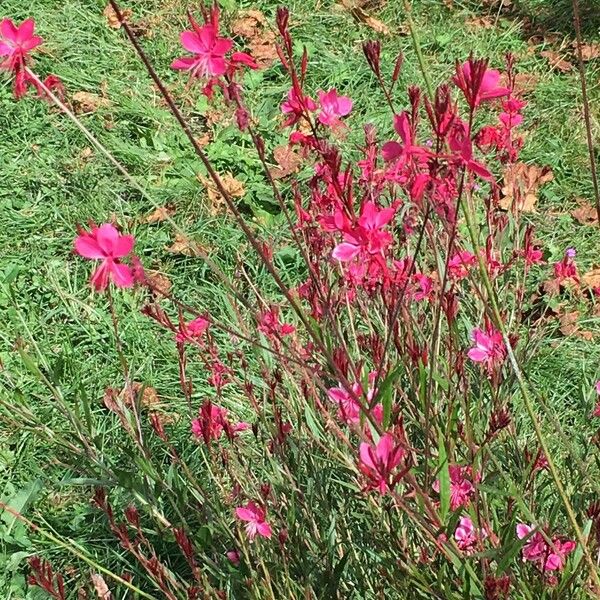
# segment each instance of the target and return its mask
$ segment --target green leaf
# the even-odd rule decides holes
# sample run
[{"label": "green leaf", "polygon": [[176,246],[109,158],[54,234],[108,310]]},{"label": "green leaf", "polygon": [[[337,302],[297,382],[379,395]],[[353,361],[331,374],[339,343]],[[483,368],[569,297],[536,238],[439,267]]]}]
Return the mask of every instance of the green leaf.
[{"label": "green leaf", "polygon": [[445,444],[445,440],[443,434],[440,432],[438,443],[438,473],[439,483],[440,505],[440,515],[442,522],[445,522],[450,506],[450,484],[449,467]]},{"label": "green leaf", "polygon": [[[43,486],[40,478],[26,484],[26,485],[9,500],[6,504],[13,512],[20,514],[24,514],[29,505],[35,501]],[[0,514],[0,517],[6,526],[6,533],[10,534],[15,524],[18,520],[18,516],[4,509]]]}]

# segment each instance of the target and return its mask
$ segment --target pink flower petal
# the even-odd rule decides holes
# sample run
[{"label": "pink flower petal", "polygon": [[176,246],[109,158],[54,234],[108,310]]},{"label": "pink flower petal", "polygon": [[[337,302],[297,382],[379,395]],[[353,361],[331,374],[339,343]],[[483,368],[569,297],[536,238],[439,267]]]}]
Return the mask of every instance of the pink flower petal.
[{"label": "pink flower petal", "polygon": [[18,31],[12,20],[7,18],[0,22],[0,35],[6,40],[15,44],[17,43]]},{"label": "pink flower petal", "polygon": [[346,243],[341,243],[334,248],[332,255],[333,258],[344,262],[350,261],[352,259],[357,256],[360,251],[360,247],[352,244]]},{"label": "pink flower petal", "polygon": [[113,281],[117,287],[124,288],[132,287],[135,281],[132,269],[126,265],[110,261],[109,268]]},{"label": "pink flower petal", "polygon": [[86,233],[77,237],[74,244],[75,251],[82,257],[90,259],[101,259],[106,257],[104,250],[99,246],[95,238]]},{"label": "pink flower petal", "polygon": [[26,19],[19,27],[17,33],[16,39],[17,43],[22,44],[31,38],[33,35],[35,24],[33,19]]},{"label": "pink flower petal", "polygon": [[174,60],[171,64],[171,69],[182,70],[190,70],[194,67],[197,62],[197,59],[189,57],[181,57]]}]

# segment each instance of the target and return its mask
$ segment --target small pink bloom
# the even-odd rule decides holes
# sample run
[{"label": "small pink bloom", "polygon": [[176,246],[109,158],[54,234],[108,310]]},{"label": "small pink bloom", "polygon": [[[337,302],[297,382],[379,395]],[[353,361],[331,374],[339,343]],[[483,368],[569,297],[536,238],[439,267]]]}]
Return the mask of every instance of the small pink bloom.
[{"label": "small pink bloom", "polygon": [[476,256],[468,251],[464,250],[454,255],[448,262],[448,267],[450,276],[457,280],[460,280],[466,278],[471,267],[475,265],[477,261]]},{"label": "small pink bloom", "polygon": [[14,70],[24,65],[29,53],[43,42],[41,37],[34,35],[34,30],[35,24],[33,19],[27,19],[17,27],[12,20],[7,18],[0,22],[0,57],[7,57],[0,65],[0,67],[9,70]]},{"label": "small pink bloom", "polygon": [[207,330],[209,326],[209,321],[203,317],[198,317],[188,323],[182,323],[178,332],[175,337],[176,341],[181,343],[194,341],[201,337]]},{"label": "small pink bloom", "polygon": [[266,521],[266,511],[263,507],[259,506],[253,502],[248,502],[245,506],[236,508],[236,515],[238,519],[246,522],[245,529],[249,539],[251,541],[258,535],[267,538],[271,538],[272,534],[272,528]]},{"label": "small pink bloom", "polygon": [[201,406],[198,418],[193,420],[191,426],[193,435],[198,438],[202,438],[207,445],[213,440],[219,439],[224,431],[230,440],[233,440],[239,432],[246,430],[251,426],[248,423],[242,422],[235,424],[230,423],[227,410],[207,401]]},{"label": "small pink bloom", "polygon": [[[471,468],[467,466],[453,465],[449,465],[450,489],[450,507],[453,511],[462,506],[467,507],[474,494],[475,490],[470,478],[471,476]],[[438,478],[433,484],[433,488],[438,494],[440,491],[440,482]]]},{"label": "small pink bloom", "polygon": [[576,542],[569,540],[565,540],[558,537],[553,537],[550,544],[546,541],[540,532],[535,530],[534,526],[521,523],[517,525],[516,531],[518,539],[524,539],[529,537],[522,550],[523,560],[534,562],[543,571],[558,571],[563,569],[565,564],[567,555],[573,551],[576,547]]},{"label": "small pink bloom", "polygon": [[[593,414],[594,417],[600,417],[600,399],[599,399],[594,409]],[[600,396],[600,380],[598,380],[595,385],[595,389],[598,396]]]},{"label": "small pink bloom", "polygon": [[477,542],[486,538],[488,533],[483,529],[477,531],[472,521],[469,517],[461,517],[458,525],[455,531],[454,536],[458,546],[462,551],[468,553],[472,552]]},{"label": "small pink bloom", "polygon": [[360,444],[359,453],[359,469],[368,479],[367,489],[378,489],[381,494],[384,494],[392,489],[404,473],[402,472],[395,474],[394,472],[398,466],[406,456],[406,452],[402,446],[396,443],[394,437],[389,432],[380,437],[379,441],[375,446],[364,442]]},{"label": "small pink bloom", "polygon": [[240,562],[240,555],[238,551],[236,550],[230,550],[226,552],[226,556],[229,561],[235,566],[239,566]]},{"label": "small pink bloom", "polygon": [[284,123],[284,126],[290,126],[296,124],[307,112],[311,112],[317,110],[317,105],[314,100],[307,96],[300,96],[293,87],[288,91],[287,100],[281,104],[281,111],[288,116]]},{"label": "small pink bloom", "polygon": [[[510,94],[510,89],[500,86],[500,72],[493,69],[486,69],[482,77],[476,97],[473,100],[474,106],[479,106],[482,102],[496,99]],[[474,74],[472,61],[467,61],[461,67],[462,77],[455,77],[455,83],[460,87],[467,97],[469,97],[469,91],[475,87],[477,82],[473,81]]]},{"label": "small pink bloom", "polygon": [[[355,398],[363,398],[363,405],[370,406],[372,400],[376,391],[371,387],[367,390],[366,399],[363,396],[362,384],[355,382],[352,386],[352,394],[341,385],[328,390],[328,396],[338,407],[338,417],[344,422],[349,425],[359,424],[361,417],[361,409],[359,404]],[[375,421],[381,424],[383,419],[383,406],[379,403],[370,410],[371,415]],[[376,377],[376,372],[369,373],[369,383],[372,384]]]},{"label": "small pink bloom", "polygon": [[287,323],[281,323],[279,316],[279,307],[275,306],[271,306],[270,310],[263,311],[259,316],[258,330],[268,337],[275,337],[273,338],[284,337],[295,332],[296,328],[292,325]]},{"label": "small pink bloom", "polygon": [[475,362],[484,363],[490,371],[503,363],[506,355],[506,351],[501,333],[493,328],[488,328],[486,332],[479,328],[475,328],[472,333],[472,339],[476,345],[468,351],[469,358]]},{"label": "small pink bloom", "polygon": [[398,159],[400,163],[404,164],[411,158],[415,159],[419,162],[425,161],[430,154],[427,149],[415,144],[413,131],[407,111],[404,111],[399,114],[394,116],[394,126],[395,130],[400,137],[402,143],[391,141],[385,143],[382,148],[382,156],[385,161],[394,161]]},{"label": "small pink bloom", "polygon": [[101,260],[100,265],[92,275],[91,284],[98,291],[105,290],[111,280],[118,287],[132,287],[135,279],[131,267],[120,262],[120,260],[130,254],[134,245],[134,237],[130,235],[121,235],[112,224],[104,224],[99,227],[94,226],[90,232],[82,231],[75,241],[74,247],[77,254],[88,259]]},{"label": "small pink bloom", "polygon": [[324,125],[331,127],[336,126],[340,124],[340,118],[347,115],[351,112],[353,104],[351,98],[344,96],[339,96],[335,88],[327,92],[320,91],[318,93],[321,110],[318,116],[318,120]]}]

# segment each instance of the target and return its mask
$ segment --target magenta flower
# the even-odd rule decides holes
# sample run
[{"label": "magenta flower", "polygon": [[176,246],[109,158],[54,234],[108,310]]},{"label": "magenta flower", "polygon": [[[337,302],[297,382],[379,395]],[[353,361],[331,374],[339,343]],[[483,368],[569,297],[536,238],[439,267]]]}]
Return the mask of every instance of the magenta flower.
[{"label": "magenta flower", "polygon": [[279,307],[275,306],[271,306],[270,310],[263,311],[259,316],[258,330],[268,337],[275,337],[273,338],[284,337],[295,332],[296,328],[292,325],[287,323],[282,323],[279,318]]},{"label": "magenta flower", "polygon": [[473,154],[473,147],[471,137],[466,124],[458,120],[452,130],[448,140],[450,149],[455,153],[453,157],[456,162],[462,165],[468,170],[485,180],[492,180],[493,176],[490,171],[486,168],[484,164],[474,159]]},{"label": "magenta flower", "polygon": [[281,110],[283,114],[288,115],[284,123],[286,127],[294,125],[308,113],[317,110],[317,105],[313,99],[308,96],[300,96],[293,87],[288,92],[286,100],[281,105]]},{"label": "magenta flower", "polygon": [[374,446],[368,443],[361,443],[359,449],[359,469],[368,479],[366,490],[377,489],[383,495],[392,489],[403,475],[405,474],[406,470],[396,473],[396,469],[405,457],[406,453],[402,446],[396,443],[394,438],[389,432],[380,437],[379,442]]},{"label": "magenta flower", "polygon": [[403,110],[400,114],[394,115],[394,128],[403,142],[389,141],[384,144],[382,148],[382,155],[385,161],[392,161],[398,159],[404,164],[411,158],[415,158],[419,161],[426,159],[429,154],[428,150],[415,144],[414,135],[407,112]]},{"label": "magenta flower", "polygon": [[198,418],[193,420],[191,426],[192,432],[196,438],[202,438],[207,445],[213,440],[218,440],[224,432],[230,440],[233,440],[239,432],[247,430],[250,426],[247,422],[242,422],[233,425],[228,418],[228,411],[208,401],[201,406]]},{"label": "magenta flower", "polygon": [[90,232],[82,231],[75,241],[74,246],[75,252],[84,258],[101,261],[100,265],[91,276],[91,283],[96,291],[104,291],[111,280],[117,287],[125,288],[133,286],[135,280],[133,271],[131,267],[119,261],[130,254],[135,242],[134,237],[130,235],[121,235],[112,224],[104,224],[99,227],[94,226]]},{"label": "magenta flower", "polygon": [[478,541],[487,538],[487,532],[483,529],[477,531],[472,521],[469,517],[461,517],[458,525],[455,531],[454,536],[458,546],[463,552],[470,553]]},{"label": "magenta flower", "polygon": [[449,275],[458,281],[467,277],[470,268],[476,264],[477,260],[476,256],[469,252],[470,251],[463,250],[454,255],[448,262]]},{"label": "magenta flower", "polygon": [[484,363],[487,368],[490,371],[503,363],[506,355],[506,351],[501,333],[493,328],[488,328],[486,332],[479,328],[475,328],[472,333],[472,339],[476,345],[468,351],[468,357],[475,362]]},{"label": "magenta flower", "polygon": [[[448,467],[450,480],[450,507],[453,511],[462,506],[467,507],[475,491],[475,490],[470,478],[471,476],[471,468],[467,466],[451,465]],[[440,491],[440,482],[438,478],[433,484],[433,488],[438,494]]]},{"label": "magenta flower", "polygon": [[347,224],[343,224],[345,241],[334,248],[332,257],[345,263],[361,253],[372,254],[381,254],[389,246],[393,239],[390,233],[382,230],[394,218],[395,209],[391,207],[381,209],[370,201],[364,203],[356,226],[352,227]]},{"label": "magenta flower", "polygon": [[176,341],[180,343],[191,342],[195,341],[205,333],[209,325],[209,321],[203,317],[198,317],[188,323],[180,323],[179,330],[175,336]]},{"label": "magenta flower", "polygon": [[[593,414],[594,417],[600,417],[600,398],[599,399],[594,409]],[[600,397],[600,385],[600,380],[598,380],[595,385],[595,389],[598,396]]]},{"label": "magenta flower", "polygon": [[[359,382],[352,384],[352,394],[341,385],[328,389],[328,395],[330,400],[338,405],[338,416],[340,420],[349,425],[354,425],[359,423],[361,418],[361,407],[355,398],[361,398],[363,394],[362,386]],[[381,424],[383,419],[383,408],[380,402],[370,410],[370,414],[377,423]],[[366,394],[366,400],[363,405],[370,406],[375,393],[373,388],[369,387]],[[374,371],[369,374],[369,383],[372,385],[376,378],[376,372]]]},{"label": "magenta flower", "polygon": [[319,91],[318,94],[321,110],[318,116],[319,122],[326,126],[331,127],[337,126],[341,123],[340,118],[347,115],[351,112],[353,104],[352,100],[348,97],[344,96],[339,96],[335,88],[327,92]]},{"label": "magenta flower", "polygon": [[263,507],[259,506],[253,502],[249,502],[243,507],[239,507],[235,510],[237,518],[246,522],[245,529],[249,539],[251,541],[258,535],[267,538],[271,538],[272,534],[272,529],[269,523],[266,522],[266,511]]},{"label": "magenta flower", "polygon": [[518,539],[524,539],[528,537],[526,544],[522,547],[522,556],[524,561],[534,562],[543,571],[559,571],[563,569],[565,565],[567,555],[575,549],[576,545],[574,541],[561,539],[557,537],[552,538],[549,544],[539,531],[535,530],[534,526],[521,523],[517,525],[516,531]]},{"label": "magenta flower", "polygon": [[454,80],[469,99],[469,92],[476,88],[478,89],[476,95],[473,99],[473,105],[478,106],[483,102],[493,100],[510,94],[510,89],[500,86],[500,72],[493,69],[485,69],[480,82],[474,81],[475,65],[478,61],[467,61],[461,67],[461,74],[457,74]]},{"label": "magenta flower", "polygon": [[180,40],[183,47],[195,55],[191,57],[181,57],[172,62],[171,68],[190,71],[192,76],[199,77],[207,77],[223,75],[227,70],[227,62],[224,55],[233,47],[232,39],[220,38],[212,25],[207,24],[194,31],[185,31],[181,33]]},{"label": "magenta flower", "polygon": [[0,57],[7,57],[0,66],[5,69],[13,71],[24,65],[29,53],[43,42],[41,37],[34,35],[34,30],[35,24],[33,19],[27,19],[17,27],[12,20],[7,18],[0,22]]}]

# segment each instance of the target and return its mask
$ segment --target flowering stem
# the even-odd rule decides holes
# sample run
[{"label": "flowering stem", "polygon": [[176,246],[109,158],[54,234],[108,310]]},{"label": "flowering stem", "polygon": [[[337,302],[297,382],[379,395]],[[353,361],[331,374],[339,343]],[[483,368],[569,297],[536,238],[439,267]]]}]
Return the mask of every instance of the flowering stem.
[{"label": "flowering stem", "polygon": [[406,20],[413,44],[413,45],[422,74],[424,78],[428,94],[432,99],[434,96],[434,89],[427,69],[425,63],[420,43],[415,24],[412,18],[412,6],[409,0],[404,0],[404,7],[406,15]]},{"label": "flowering stem", "polygon": [[579,525],[574,510],[561,481],[560,476],[550,452],[544,435],[529,394],[526,383],[515,356],[506,329],[504,325],[484,259],[481,254],[474,225],[468,208],[464,202],[462,208],[470,238],[477,257],[480,272],[484,286],[487,292],[492,310],[492,315],[495,323],[502,335],[511,367],[516,378],[526,409],[531,421],[541,449],[547,459],[548,467],[564,506],[578,542],[581,547],[590,572],[596,591],[600,592],[600,581],[594,561],[587,546],[587,542]]},{"label": "flowering stem", "polygon": [[582,41],[581,26],[578,0],[572,0],[574,26],[576,34],[577,53],[581,87],[582,97],[588,149],[590,161],[590,170],[594,191],[598,224],[600,228],[600,191],[596,168],[596,162],[591,125],[590,111],[585,71],[582,54]]}]

